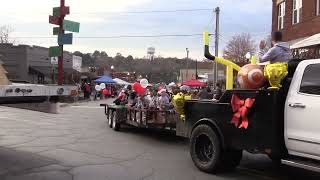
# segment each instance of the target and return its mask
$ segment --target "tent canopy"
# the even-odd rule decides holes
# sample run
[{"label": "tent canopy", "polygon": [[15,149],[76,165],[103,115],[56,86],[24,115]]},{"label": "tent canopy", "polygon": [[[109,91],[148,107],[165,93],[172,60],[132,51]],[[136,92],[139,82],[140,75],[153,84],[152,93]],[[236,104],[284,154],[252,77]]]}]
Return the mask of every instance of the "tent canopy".
[{"label": "tent canopy", "polygon": [[112,80],[115,81],[116,84],[123,85],[131,85],[131,83],[130,83],[118,78],[116,78]]},{"label": "tent canopy", "polygon": [[114,84],[116,83],[111,77],[107,76],[103,76],[101,77],[94,81],[94,82],[99,83]]},{"label": "tent canopy", "polygon": [[312,36],[301,41],[294,44],[289,48],[294,49],[295,49],[307,47],[318,45],[320,44],[320,33],[318,34],[316,34]]},{"label": "tent canopy", "polygon": [[200,81],[196,80],[190,80],[183,82],[183,86],[184,85],[191,87],[202,87],[206,86],[206,84]]}]

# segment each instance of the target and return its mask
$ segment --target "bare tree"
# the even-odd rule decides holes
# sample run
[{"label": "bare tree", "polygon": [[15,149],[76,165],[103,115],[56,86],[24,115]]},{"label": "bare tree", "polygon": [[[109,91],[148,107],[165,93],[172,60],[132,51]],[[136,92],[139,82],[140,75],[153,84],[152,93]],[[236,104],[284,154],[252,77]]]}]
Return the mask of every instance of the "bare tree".
[{"label": "bare tree", "polygon": [[228,43],[224,50],[224,58],[231,60],[237,63],[243,63],[247,61],[246,56],[246,55],[248,52],[252,54],[254,54],[256,50],[256,46],[254,41],[252,39],[251,35],[248,33],[244,33],[233,36],[232,38]]},{"label": "bare tree", "polygon": [[10,35],[13,31],[13,28],[7,25],[3,26],[0,26],[0,44],[5,43],[10,43]]}]

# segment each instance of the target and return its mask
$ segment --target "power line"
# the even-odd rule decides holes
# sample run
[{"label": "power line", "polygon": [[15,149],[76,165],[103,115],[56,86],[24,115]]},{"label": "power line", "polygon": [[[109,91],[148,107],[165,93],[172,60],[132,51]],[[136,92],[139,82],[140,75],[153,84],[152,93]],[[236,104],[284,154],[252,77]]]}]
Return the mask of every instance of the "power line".
[{"label": "power line", "polygon": [[88,12],[88,14],[117,14],[115,13],[124,14],[137,14],[154,13],[167,13],[184,12],[189,12],[206,11],[211,11],[214,9],[177,9],[175,10],[158,10],[142,11],[131,11],[109,12],[100,12],[102,13],[96,12]]},{"label": "power line", "polygon": [[[209,11],[213,11],[213,9],[205,8],[201,9],[201,8],[197,9],[184,9],[166,10],[158,10],[140,11],[123,11],[105,12],[74,12],[71,14],[143,14],[160,13],[171,13],[188,12],[194,12]],[[6,14],[46,14],[49,12],[40,12],[36,13],[30,12],[3,12]],[[1,12],[0,14],[2,14]]]},{"label": "power line", "polygon": [[[129,38],[152,38],[169,37],[192,37],[201,36],[204,34],[163,34],[161,35],[128,35],[110,36],[83,36],[73,37],[76,39],[112,39]],[[50,36],[26,36],[22,37],[13,37],[11,38],[24,39],[47,39],[56,38],[58,37]]]}]

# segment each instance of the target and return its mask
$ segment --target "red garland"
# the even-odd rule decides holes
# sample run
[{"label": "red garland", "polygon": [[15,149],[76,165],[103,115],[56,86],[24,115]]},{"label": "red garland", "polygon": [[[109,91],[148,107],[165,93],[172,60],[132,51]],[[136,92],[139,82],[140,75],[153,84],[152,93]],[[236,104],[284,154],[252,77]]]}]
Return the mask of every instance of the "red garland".
[{"label": "red garland", "polygon": [[[238,128],[242,128],[247,129],[249,125],[248,116],[247,118],[248,111],[253,105],[255,101],[256,100],[252,98],[248,98],[244,100],[241,100],[237,95],[233,95],[231,101],[231,103],[232,109],[234,113],[231,123],[235,125]],[[240,124],[240,120],[241,118],[241,122]]]}]

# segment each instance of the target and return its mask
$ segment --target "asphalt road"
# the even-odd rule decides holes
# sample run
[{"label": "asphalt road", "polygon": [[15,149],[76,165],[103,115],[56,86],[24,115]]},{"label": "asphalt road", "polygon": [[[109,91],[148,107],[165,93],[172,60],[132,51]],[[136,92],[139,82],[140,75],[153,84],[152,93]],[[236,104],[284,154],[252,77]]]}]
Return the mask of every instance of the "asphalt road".
[{"label": "asphalt road", "polygon": [[106,119],[102,109],[97,105],[101,102],[90,102],[77,105],[63,107],[60,114],[48,114],[5,107],[0,107],[0,180],[128,180],[221,180],[238,179],[242,180],[261,179],[271,180],[280,179],[307,179],[320,179],[319,175],[303,170],[287,167],[275,168],[266,156],[253,156],[246,153],[240,167],[233,172],[216,175],[208,174],[201,172],[194,166],[189,154],[187,140],[176,137],[173,133],[163,132],[156,132],[127,128],[119,132],[115,132],[107,127]]}]

